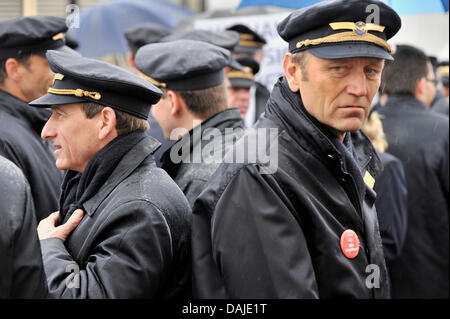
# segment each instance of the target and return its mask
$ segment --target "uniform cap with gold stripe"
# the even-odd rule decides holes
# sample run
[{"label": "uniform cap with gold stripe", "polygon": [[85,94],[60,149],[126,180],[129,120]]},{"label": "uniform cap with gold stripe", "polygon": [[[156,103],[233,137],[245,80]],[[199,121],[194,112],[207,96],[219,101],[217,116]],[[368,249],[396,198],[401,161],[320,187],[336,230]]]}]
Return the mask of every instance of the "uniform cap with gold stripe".
[{"label": "uniform cap with gold stripe", "polygon": [[278,24],[277,31],[282,38],[289,43],[289,52],[294,53],[306,50],[317,57],[327,59],[333,59],[357,57],[369,57],[392,60],[391,54],[392,50],[387,41],[397,33],[401,26],[401,20],[396,12],[382,1],[374,0],[328,0],[293,12]]},{"label": "uniform cap with gold stripe", "polygon": [[64,34],[67,30],[65,19],[59,17],[47,16],[32,16],[30,17],[21,17],[7,20],[0,22],[0,59],[15,58],[29,54],[39,54],[44,55],[46,50],[57,50],[69,52],[76,52],[65,45]]},{"label": "uniform cap with gold stripe", "polygon": [[162,91],[146,80],[122,68],[106,62],[51,50],[46,53],[50,68],[55,74],[52,86],[45,95],[29,103],[33,107],[49,107],[55,105],[71,104],[76,103],[92,102],[106,106],[135,116],[143,119],[147,119],[151,105],[156,104],[162,95]]},{"label": "uniform cap with gold stripe", "polygon": [[242,24],[236,24],[226,29],[228,30],[235,31],[239,33],[240,37],[238,44],[234,47],[233,51],[237,53],[248,53],[250,54],[256,51],[261,50],[266,43],[266,40],[259,34],[247,26]]},{"label": "uniform cap with gold stripe", "polygon": [[231,51],[206,42],[190,40],[177,40],[175,41],[149,44],[139,49],[135,57],[135,63],[138,70],[145,74],[149,82],[161,88],[177,91],[202,90],[217,86],[224,82],[224,67],[230,64]]}]

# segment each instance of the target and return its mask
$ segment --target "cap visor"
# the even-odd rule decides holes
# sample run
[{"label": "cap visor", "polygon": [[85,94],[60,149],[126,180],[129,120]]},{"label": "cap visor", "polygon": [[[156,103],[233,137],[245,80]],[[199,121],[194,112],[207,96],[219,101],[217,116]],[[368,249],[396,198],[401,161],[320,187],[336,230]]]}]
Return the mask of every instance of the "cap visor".
[{"label": "cap visor", "polygon": [[244,70],[244,67],[238,62],[237,61],[231,54],[230,56],[230,60],[228,64],[228,66],[235,70],[242,71]]},{"label": "cap visor", "polygon": [[48,93],[48,94],[45,95],[37,99],[30,102],[29,105],[35,107],[47,108],[56,105],[71,104],[76,103],[80,103],[84,102],[83,100],[78,97],[74,96],[58,95]]},{"label": "cap visor", "polygon": [[75,55],[80,56],[81,56],[81,54],[71,48],[66,45],[62,45],[64,46],[61,46],[55,49],[51,49],[53,50],[66,53]]},{"label": "cap visor", "polygon": [[390,60],[394,60],[392,56],[383,48],[378,46],[364,43],[345,43],[333,45],[317,47],[313,48],[309,48],[307,51],[315,56],[319,58],[328,59],[336,59],[358,57],[366,57],[383,59]]},{"label": "cap visor", "polygon": [[249,79],[239,78],[231,78],[229,80],[231,84],[232,88],[242,88],[249,89],[254,85],[254,81]]},{"label": "cap visor", "polygon": [[262,50],[262,47],[249,47],[241,46],[237,45],[239,46],[234,47],[233,52],[238,53],[252,54],[259,50]]}]

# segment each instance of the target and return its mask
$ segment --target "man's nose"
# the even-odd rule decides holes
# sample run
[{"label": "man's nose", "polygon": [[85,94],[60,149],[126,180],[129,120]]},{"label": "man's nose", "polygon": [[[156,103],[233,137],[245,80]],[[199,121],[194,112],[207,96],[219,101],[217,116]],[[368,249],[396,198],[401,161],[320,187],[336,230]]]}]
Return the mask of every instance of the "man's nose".
[{"label": "man's nose", "polygon": [[52,122],[52,117],[50,117],[50,118],[46,123],[43,128],[41,134],[41,138],[46,139],[51,139],[51,138],[56,136],[56,133],[53,127]]},{"label": "man's nose", "polygon": [[354,95],[359,97],[364,96],[367,94],[367,81],[366,76],[364,72],[354,72],[356,73],[351,76],[347,89],[348,94]]}]

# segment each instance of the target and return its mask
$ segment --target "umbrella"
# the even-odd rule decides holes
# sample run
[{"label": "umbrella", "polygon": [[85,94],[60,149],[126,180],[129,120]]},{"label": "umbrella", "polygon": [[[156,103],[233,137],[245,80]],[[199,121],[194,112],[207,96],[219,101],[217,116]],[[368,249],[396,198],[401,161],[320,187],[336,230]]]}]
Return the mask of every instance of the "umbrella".
[{"label": "umbrella", "polygon": [[449,0],[407,0],[409,1],[401,0],[382,0],[390,6],[400,15],[422,14],[431,13],[437,13],[448,12],[449,8]]},{"label": "umbrella", "polygon": [[[449,8],[449,0],[382,0],[389,5],[400,15],[431,13],[448,12]],[[253,6],[274,6],[297,9],[312,5],[322,1],[316,0],[299,0],[295,1],[289,0],[241,0],[238,8]]]},{"label": "umbrella", "polygon": [[68,35],[72,36],[79,44],[77,51],[84,56],[89,57],[99,57],[111,54],[117,54],[129,52],[128,45],[124,35],[124,31],[129,28],[142,23],[150,22],[171,29],[184,19],[193,16],[192,12],[180,6],[176,5],[164,0],[115,0],[93,6],[80,12],[79,21],[79,28],[72,28],[68,31]]}]

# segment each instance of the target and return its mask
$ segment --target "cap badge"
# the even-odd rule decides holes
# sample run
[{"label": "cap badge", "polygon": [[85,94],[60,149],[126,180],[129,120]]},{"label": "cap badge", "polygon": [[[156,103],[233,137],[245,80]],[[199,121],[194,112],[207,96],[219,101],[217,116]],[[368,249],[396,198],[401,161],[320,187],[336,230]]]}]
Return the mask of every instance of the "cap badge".
[{"label": "cap badge", "polygon": [[363,36],[368,32],[366,28],[366,24],[363,22],[356,22],[355,24],[355,28],[353,30],[355,34],[359,36]]},{"label": "cap badge", "polygon": [[53,87],[54,85],[56,80],[63,80],[64,76],[64,75],[59,73],[55,73],[54,78],[52,84]]},{"label": "cap badge", "polygon": [[369,32],[367,31],[372,31],[383,32],[385,28],[384,26],[379,25],[371,23],[366,24],[366,23],[360,21],[355,23],[351,22],[339,22],[329,23],[330,27],[334,30],[341,30],[345,29],[349,30],[353,30],[355,34],[359,36],[363,36],[367,34]]}]

